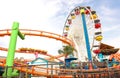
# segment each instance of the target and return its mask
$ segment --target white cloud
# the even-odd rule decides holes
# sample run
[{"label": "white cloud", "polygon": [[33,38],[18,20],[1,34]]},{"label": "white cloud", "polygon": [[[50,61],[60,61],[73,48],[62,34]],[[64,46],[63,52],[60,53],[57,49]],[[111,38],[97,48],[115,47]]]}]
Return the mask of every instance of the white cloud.
[{"label": "white cloud", "polygon": [[45,1],[43,0],[34,0],[36,1],[30,0],[17,0],[19,1],[13,0],[10,1],[8,0],[6,4],[6,1],[0,1],[0,7],[1,11],[0,16],[1,17],[0,20],[1,20],[0,25],[3,26],[4,29],[5,27],[8,28],[8,27],[10,28],[13,21],[17,21],[20,22],[22,29],[23,27],[28,28],[26,27],[30,28],[28,27],[35,28],[44,28],[45,26],[46,24],[46,26],[49,25],[50,22],[49,21],[55,14],[56,16],[57,11],[58,13],[59,8],[60,7],[56,5],[58,4],[57,1],[52,2],[54,1],[43,2]]},{"label": "white cloud", "polygon": [[[49,26],[46,25],[49,25],[51,21],[49,21],[55,18],[52,18],[56,15],[59,15],[59,13],[63,13],[63,15],[66,11],[68,13],[70,11],[78,4],[85,2],[87,1],[83,0],[65,0],[67,1],[61,0],[3,0],[5,1],[0,1],[0,13],[1,11],[0,16],[0,25],[3,27],[0,27],[1,28],[11,28],[11,25],[13,21],[17,21],[20,22],[21,28],[30,28],[43,29],[48,28],[49,30]],[[58,20],[57,18],[56,20]]]},{"label": "white cloud", "polygon": [[119,37],[116,36],[114,37],[112,37],[108,39],[103,39],[103,41],[102,42],[109,45],[114,46],[116,48],[120,48],[120,37],[118,36]]},{"label": "white cloud", "polygon": [[120,28],[120,24],[112,26],[103,26],[102,30],[103,30],[104,33],[107,32],[115,31],[115,33],[117,29],[118,31]]},{"label": "white cloud", "polygon": [[[109,23],[114,23],[114,22],[117,22],[120,19],[117,17],[120,16],[118,14],[119,13],[119,9],[116,9],[116,8],[115,9],[112,9],[109,5],[104,4],[104,3],[100,6],[100,8],[99,8],[99,13],[98,14],[100,16],[100,19],[102,19],[102,21],[106,23],[109,24]],[[118,16],[117,16],[118,15]]]},{"label": "white cloud", "polygon": [[100,7],[101,13],[102,14],[107,16],[111,16],[117,14],[119,12],[115,9],[112,9],[109,7],[105,5],[103,5]]}]

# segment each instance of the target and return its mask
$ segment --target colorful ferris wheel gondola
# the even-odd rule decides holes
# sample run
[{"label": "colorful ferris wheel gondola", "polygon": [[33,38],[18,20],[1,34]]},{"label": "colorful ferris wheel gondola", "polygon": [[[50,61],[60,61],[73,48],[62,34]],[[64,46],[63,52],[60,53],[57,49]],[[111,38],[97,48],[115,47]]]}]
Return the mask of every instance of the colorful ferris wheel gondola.
[{"label": "colorful ferris wheel gondola", "polygon": [[86,58],[89,58],[87,59],[92,61],[92,57],[96,56],[96,55],[98,52],[100,48],[101,41],[103,37],[102,36],[101,25],[100,20],[97,15],[96,13],[97,12],[93,10],[89,7],[83,7],[77,6],[79,7],[74,8],[70,13],[67,18],[66,23],[65,21],[65,25],[63,29],[63,36],[64,36],[70,39],[74,42],[75,46],[74,46],[76,49],[78,51],[73,54],[81,61],[86,61]]}]

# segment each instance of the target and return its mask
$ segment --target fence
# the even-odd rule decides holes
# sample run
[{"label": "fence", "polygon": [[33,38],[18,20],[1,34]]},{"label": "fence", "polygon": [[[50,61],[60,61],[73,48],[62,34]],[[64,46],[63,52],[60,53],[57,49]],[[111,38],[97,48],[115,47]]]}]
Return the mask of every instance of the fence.
[{"label": "fence", "polygon": [[[45,64],[36,65],[24,66],[20,66],[6,67],[2,69],[0,70],[2,70],[1,73],[3,73],[3,70],[10,68],[16,68],[21,71],[18,71],[19,75],[18,76],[10,77],[13,78],[30,78],[35,77],[40,78],[44,77],[45,78],[66,78],[63,76],[70,76],[72,78],[119,78],[120,76],[120,67],[119,65],[120,63],[116,63],[118,64],[116,65],[113,64],[110,68],[108,63],[110,62],[92,62],[91,61],[92,65],[92,69],[89,69],[90,63],[90,62],[71,62],[73,63],[68,64],[70,65],[69,67],[64,64],[65,63],[61,64],[55,63],[48,64],[48,68],[44,68]],[[46,74],[42,76],[40,73],[44,70],[45,70],[44,73],[46,73]],[[0,78],[6,78],[8,77],[6,73],[6,77],[4,77],[0,76]],[[25,70],[25,71],[23,70],[24,68]],[[34,73],[37,72],[37,74]]]}]

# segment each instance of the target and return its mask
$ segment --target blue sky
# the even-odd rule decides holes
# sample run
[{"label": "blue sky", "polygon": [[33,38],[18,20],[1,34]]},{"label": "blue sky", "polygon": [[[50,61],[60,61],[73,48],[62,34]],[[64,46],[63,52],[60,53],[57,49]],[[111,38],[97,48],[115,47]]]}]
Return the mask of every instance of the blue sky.
[{"label": "blue sky", "polygon": [[[55,33],[60,34],[62,35],[64,24],[68,15],[69,15],[70,11],[76,7],[77,6],[89,6],[96,11],[100,19],[102,24],[103,40],[102,42],[108,44],[112,45],[116,47],[120,47],[120,29],[120,25],[119,21],[120,15],[120,1],[118,0],[114,1],[116,0],[1,0],[0,3],[0,29],[4,29],[11,28],[13,21],[18,21],[20,24],[20,28],[34,29],[41,30],[42,30]],[[62,47],[61,43],[62,42],[51,39],[31,37],[28,37],[25,41],[19,40],[17,46],[18,47],[29,47],[29,45],[31,45],[30,47],[48,50],[49,53],[54,55],[57,54],[57,50]],[[0,46],[7,47],[8,47],[9,39],[8,37],[5,37],[0,39]],[[0,55],[7,55],[5,54],[7,53],[3,54],[3,51]],[[38,45],[39,43],[39,47]],[[33,43],[30,43],[31,42]]]}]

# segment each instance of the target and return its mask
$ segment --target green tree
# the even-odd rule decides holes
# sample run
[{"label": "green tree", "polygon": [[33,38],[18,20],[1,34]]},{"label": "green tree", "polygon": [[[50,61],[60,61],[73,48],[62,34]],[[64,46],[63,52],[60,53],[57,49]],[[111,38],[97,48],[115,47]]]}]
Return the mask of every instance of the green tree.
[{"label": "green tree", "polygon": [[68,55],[73,55],[73,51],[77,51],[76,50],[73,46],[69,45],[65,45],[67,46],[63,46],[63,48],[58,50],[59,55],[60,54],[64,54],[65,56],[66,59]]}]

